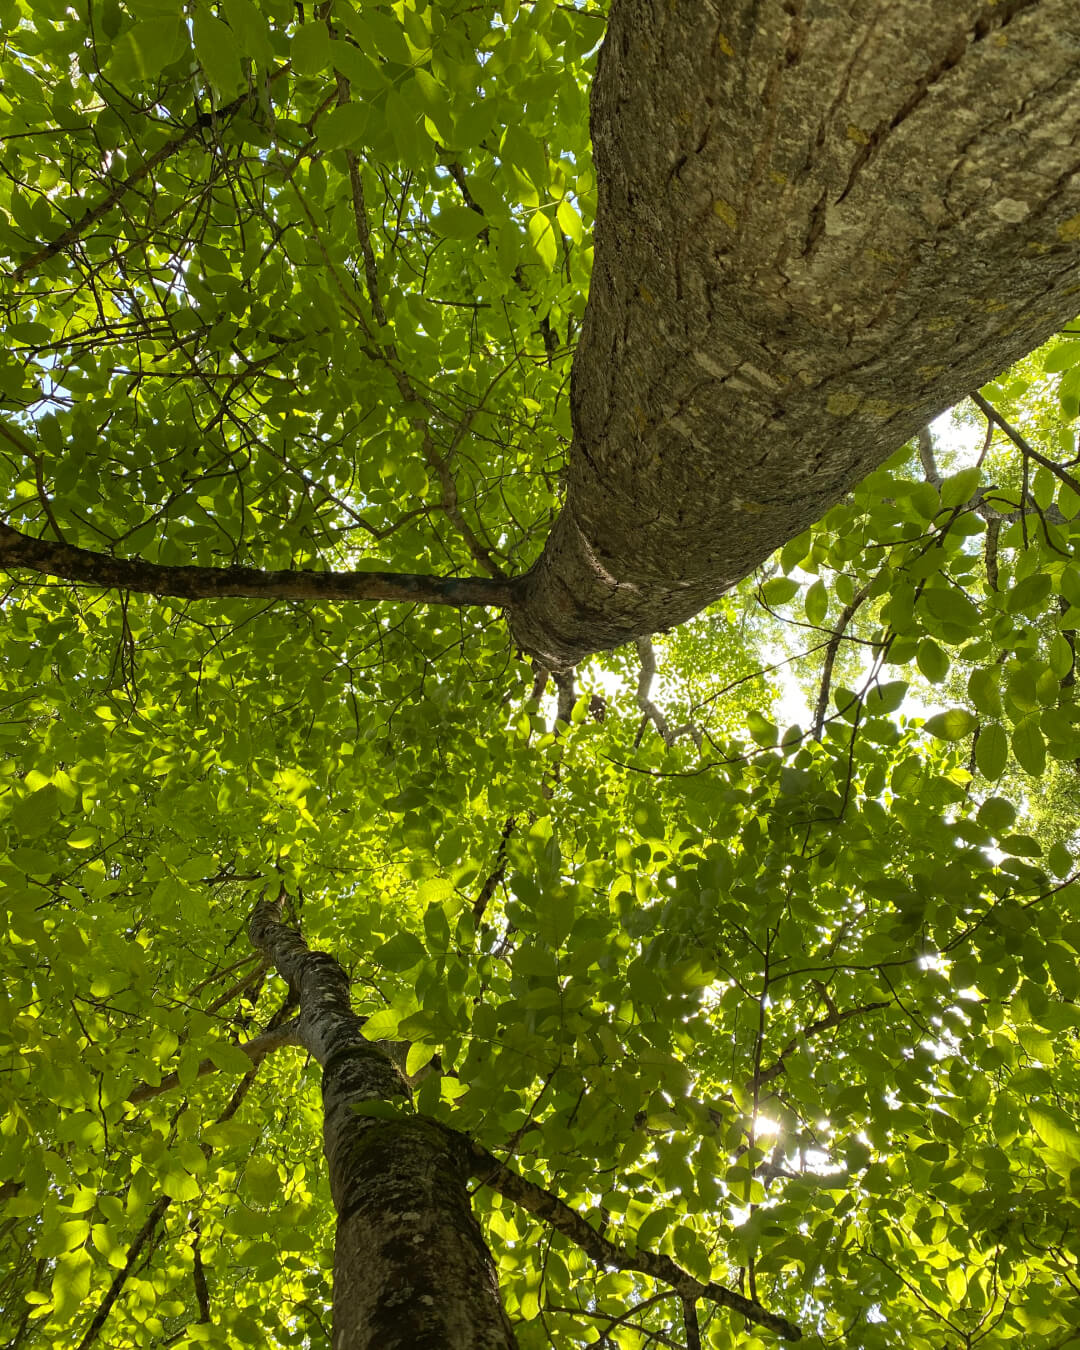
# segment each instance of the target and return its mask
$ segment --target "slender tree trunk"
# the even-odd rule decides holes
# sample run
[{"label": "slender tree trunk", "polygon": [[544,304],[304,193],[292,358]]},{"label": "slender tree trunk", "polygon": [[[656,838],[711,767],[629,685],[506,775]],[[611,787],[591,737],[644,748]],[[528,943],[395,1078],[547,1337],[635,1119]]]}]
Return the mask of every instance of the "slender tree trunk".
[{"label": "slender tree trunk", "polygon": [[472,1212],[466,1184],[471,1161],[462,1142],[409,1112],[410,1088],[388,1055],[362,1036],[361,1021],[350,1009],[348,976],[328,953],[310,951],[300,934],[280,923],[282,902],[260,902],[248,926],[253,945],[266,955],[299,996],[298,1039],[323,1068],[324,1148],[338,1220],[334,1263],[333,1350],[509,1350],[517,1344],[500,1300],[493,1262]]},{"label": "slender tree trunk", "polygon": [[566,504],[538,562],[511,599],[511,628],[519,645],[557,667],[679,622],[698,612],[810,523],[929,420],[1058,330],[1080,310],[1080,4],[1069,0],[614,0],[592,95],[592,133],[599,193],[592,287],[573,374],[574,432]]}]

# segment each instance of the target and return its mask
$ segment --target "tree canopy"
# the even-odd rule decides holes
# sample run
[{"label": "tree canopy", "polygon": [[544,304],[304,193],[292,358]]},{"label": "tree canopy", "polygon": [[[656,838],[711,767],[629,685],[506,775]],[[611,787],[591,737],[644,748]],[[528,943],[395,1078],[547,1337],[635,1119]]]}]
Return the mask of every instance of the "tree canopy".
[{"label": "tree canopy", "polygon": [[[1080,332],[1066,327],[1077,304],[1079,19],[1064,3],[897,4],[889,26],[867,5],[633,4],[457,4],[0,0],[5,32],[0,91],[0,453],[3,457],[0,742],[0,1340],[15,1347],[329,1347],[333,1291],[350,1285],[363,1235],[423,1220],[384,1186],[404,1156],[431,1159],[430,1206],[456,1205],[458,1243],[424,1257],[448,1305],[483,1306],[463,1345],[753,1347],[783,1339],[877,1348],[1080,1345],[1080,896],[1074,821],[1080,748],[1074,631],[1080,626]],[[391,1345],[342,1321],[335,1346]],[[372,1312],[393,1319],[372,1266]]]}]

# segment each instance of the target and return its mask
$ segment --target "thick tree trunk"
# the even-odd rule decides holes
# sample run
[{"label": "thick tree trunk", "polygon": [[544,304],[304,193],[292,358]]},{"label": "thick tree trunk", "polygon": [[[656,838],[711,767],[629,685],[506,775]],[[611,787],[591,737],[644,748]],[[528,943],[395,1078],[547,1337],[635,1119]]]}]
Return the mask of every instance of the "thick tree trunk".
[{"label": "thick tree trunk", "polygon": [[[297,1038],[323,1068],[324,1147],[338,1219],[334,1269],[333,1350],[512,1350],[516,1342],[499,1297],[493,1262],[471,1210],[466,1183],[472,1162],[464,1143],[408,1111],[409,1087],[391,1060],[379,1047],[363,1038],[360,1019],[350,1010],[348,977],[331,955],[310,951],[300,934],[280,923],[281,903],[265,901],[255,908],[249,926],[250,937],[300,996]],[[397,1114],[367,1115],[373,1109],[399,1108]]]},{"label": "thick tree trunk", "polygon": [[593,282],[573,380],[574,437],[565,507],[538,563],[516,589],[510,623],[518,644],[556,667],[684,620],[709,603],[810,523],[932,417],[1062,327],[1080,308],[1080,10],[1075,0],[636,0],[615,0],[593,92],[592,131],[600,194]]},{"label": "thick tree trunk", "polygon": [[188,597],[255,596],[507,607],[515,643],[553,669],[679,623],[702,609],[825,511],[927,421],[1044,340],[1080,311],[1080,5],[1071,0],[614,0],[593,93],[592,126],[599,194],[593,281],[573,377],[574,432],[566,502],[540,558],[528,573],[512,580],[171,567],[103,556],[0,526],[0,568],[24,568],[82,583]]}]

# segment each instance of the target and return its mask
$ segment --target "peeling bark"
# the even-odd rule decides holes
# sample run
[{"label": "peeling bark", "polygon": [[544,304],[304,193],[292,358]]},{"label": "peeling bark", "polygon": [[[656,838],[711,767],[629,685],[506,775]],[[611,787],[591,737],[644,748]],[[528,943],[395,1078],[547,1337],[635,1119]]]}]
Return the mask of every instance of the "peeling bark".
[{"label": "peeling bark", "polygon": [[600,193],[593,282],[573,376],[574,433],[566,503],[545,548],[512,601],[511,626],[517,643],[554,668],[680,622],[698,612],[813,521],[927,421],[1044,340],[1080,310],[1080,11],[1073,0],[900,0],[885,7],[870,0],[617,0],[593,88],[592,133]]},{"label": "peeling bark", "polygon": [[296,1037],[323,1068],[324,1146],[333,1198],[338,1216],[334,1269],[333,1350],[511,1350],[517,1343],[500,1301],[493,1261],[471,1210],[467,1186],[471,1161],[464,1140],[409,1112],[409,1086],[381,1046],[363,1039],[361,1019],[350,1008],[348,975],[328,953],[310,951],[300,934],[281,924],[281,902],[261,902],[250,917],[249,932],[253,945],[271,961],[301,999]]}]

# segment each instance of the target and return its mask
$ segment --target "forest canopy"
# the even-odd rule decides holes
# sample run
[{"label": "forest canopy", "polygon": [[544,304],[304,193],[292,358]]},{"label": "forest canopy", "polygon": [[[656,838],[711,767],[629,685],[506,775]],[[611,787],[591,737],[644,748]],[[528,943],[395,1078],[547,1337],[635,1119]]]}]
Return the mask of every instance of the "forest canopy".
[{"label": "forest canopy", "polygon": [[[477,1346],[757,1347],[792,1340],[880,1349],[1080,1347],[1080,923],[1076,631],[1080,624],[1080,186],[1075,165],[1080,19],[1056,0],[990,5],[900,0],[888,33],[865,5],[676,2],[665,20],[643,3],[219,0],[0,0],[0,464],[0,1345],[18,1348]],[[717,186],[729,160],[746,196]]]}]

